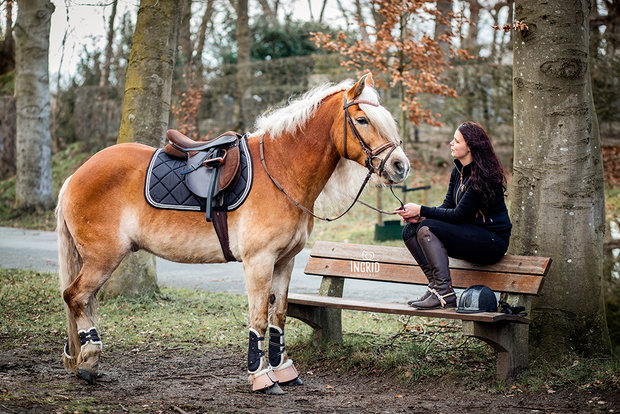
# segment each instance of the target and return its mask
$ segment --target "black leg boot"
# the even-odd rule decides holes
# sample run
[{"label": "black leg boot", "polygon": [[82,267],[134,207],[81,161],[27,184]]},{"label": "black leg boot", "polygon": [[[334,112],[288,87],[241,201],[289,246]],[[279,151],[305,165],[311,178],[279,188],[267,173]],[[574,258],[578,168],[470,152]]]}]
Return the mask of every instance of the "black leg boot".
[{"label": "black leg boot", "polygon": [[434,285],[432,292],[424,301],[416,302],[416,308],[421,309],[452,308],[456,308],[456,296],[452,286],[450,274],[448,255],[442,243],[426,226],[422,226],[417,233],[417,239],[421,249],[431,269]]},{"label": "black leg boot", "polygon": [[434,287],[434,283],[432,270],[425,258],[423,253],[419,245],[416,235],[414,235],[404,242],[406,246],[424,273],[429,283],[427,291],[420,298],[408,302],[408,306],[416,307],[417,303],[425,300],[432,294],[432,290]]}]

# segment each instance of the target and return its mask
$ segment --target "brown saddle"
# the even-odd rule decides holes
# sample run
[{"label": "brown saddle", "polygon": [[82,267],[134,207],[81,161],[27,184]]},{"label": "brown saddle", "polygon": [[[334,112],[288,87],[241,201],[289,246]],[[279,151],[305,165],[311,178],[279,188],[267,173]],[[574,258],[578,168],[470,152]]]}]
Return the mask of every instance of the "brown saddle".
[{"label": "brown saddle", "polygon": [[[195,141],[176,130],[167,130],[167,137],[170,141],[165,145],[164,150],[167,154],[187,161],[188,169],[192,170],[187,173],[186,182],[191,191],[201,197],[208,197],[210,190],[206,181],[206,174],[217,172],[218,186],[217,193],[225,190],[236,183],[240,174],[240,155],[238,142],[241,136],[233,131],[229,131],[213,139],[205,141]],[[207,169],[212,168],[218,170],[209,172],[203,171],[193,173],[202,167]]]}]

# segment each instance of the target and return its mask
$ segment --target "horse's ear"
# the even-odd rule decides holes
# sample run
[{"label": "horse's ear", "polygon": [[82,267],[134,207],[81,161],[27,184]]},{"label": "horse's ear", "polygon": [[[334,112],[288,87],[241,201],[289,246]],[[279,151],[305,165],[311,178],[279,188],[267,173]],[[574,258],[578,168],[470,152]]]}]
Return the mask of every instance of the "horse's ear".
[{"label": "horse's ear", "polygon": [[361,77],[356,84],[347,91],[347,100],[352,101],[358,98],[361,94],[365,86],[369,86],[374,87],[374,81],[370,72],[368,72]]}]

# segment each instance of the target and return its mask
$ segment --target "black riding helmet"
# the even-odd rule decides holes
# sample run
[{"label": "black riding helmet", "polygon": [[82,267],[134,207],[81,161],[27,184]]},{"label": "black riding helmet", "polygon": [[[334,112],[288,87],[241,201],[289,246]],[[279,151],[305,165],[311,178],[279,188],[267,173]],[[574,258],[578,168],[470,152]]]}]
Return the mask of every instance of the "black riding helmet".
[{"label": "black riding helmet", "polygon": [[475,285],[466,289],[460,296],[457,311],[459,313],[497,312],[498,308],[497,300],[493,291],[489,287],[482,285]]}]

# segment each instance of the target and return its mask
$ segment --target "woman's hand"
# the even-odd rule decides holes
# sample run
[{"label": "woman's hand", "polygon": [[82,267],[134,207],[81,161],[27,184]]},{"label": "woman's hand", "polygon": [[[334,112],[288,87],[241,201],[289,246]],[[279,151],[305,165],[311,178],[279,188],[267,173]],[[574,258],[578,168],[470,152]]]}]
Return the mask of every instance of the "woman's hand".
[{"label": "woman's hand", "polygon": [[394,212],[402,217],[404,221],[411,223],[418,223],[425,219],[420,215],[421,206],[417,204],[413,203],[404,204],[404,208],[399,208],[394,210]]}]

